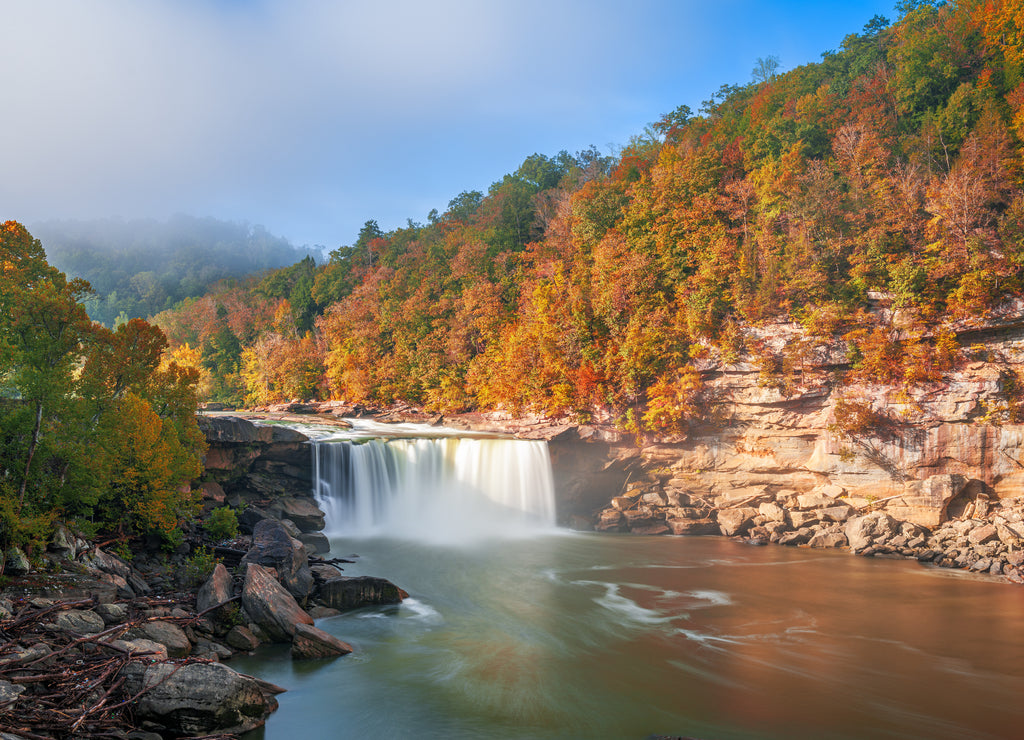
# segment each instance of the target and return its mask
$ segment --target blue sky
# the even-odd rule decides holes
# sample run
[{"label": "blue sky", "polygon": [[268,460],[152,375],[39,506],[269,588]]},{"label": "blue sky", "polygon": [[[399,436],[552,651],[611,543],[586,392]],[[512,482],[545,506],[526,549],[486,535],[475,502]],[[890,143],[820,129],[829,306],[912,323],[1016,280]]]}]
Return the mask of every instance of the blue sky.
[{"label": "blue sky", "polygon": [[32,223],[53,218],[166,217],[178,212],[262,225],[296,243],[332,247],[353,242],[361,225],[372,217],[384,230],[421,220],[464,190],[484,190],[532,153],[576,152],[591,145],[610,155],[663,114],[685,103],[694,110],[724,83],[747,83],[757,58],[776,54],[783,70],[818,60],[877,13],[895,21],[893,2],[806,0],[471,0],[346,2],[342,0],[37,0],[8,4],[0,30],[0,87],[4,100],[0,124],[0,218]]}]

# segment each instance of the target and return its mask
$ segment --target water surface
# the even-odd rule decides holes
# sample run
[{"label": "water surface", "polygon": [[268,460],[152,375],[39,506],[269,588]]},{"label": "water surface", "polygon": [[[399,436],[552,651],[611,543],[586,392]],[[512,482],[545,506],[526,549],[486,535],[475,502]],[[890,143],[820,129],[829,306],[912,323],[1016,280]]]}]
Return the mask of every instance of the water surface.
[{"label": "water surface", "polygon": [[354,645],[356,653],[334,661],[292,663],[286,647],[266,649],[253,658],[235,659],[233,666],[289,688],[264,729],[249,734],[246,740],[294,740],[298,738],[645,738],[653,734],[682,735],[713,740],[729,738],[1020,738],[1024,730],[1024,589],[906,562],[853,557],[844,552],[752,546],[721,538],[642,537],[555,533],[533,537],[483,541],[456,547],[383,539],[334,539],[332,553],[361,555],[345,574],[387,576],[413,597],[400,606],[366,609],[319,621],[317,625]]}]

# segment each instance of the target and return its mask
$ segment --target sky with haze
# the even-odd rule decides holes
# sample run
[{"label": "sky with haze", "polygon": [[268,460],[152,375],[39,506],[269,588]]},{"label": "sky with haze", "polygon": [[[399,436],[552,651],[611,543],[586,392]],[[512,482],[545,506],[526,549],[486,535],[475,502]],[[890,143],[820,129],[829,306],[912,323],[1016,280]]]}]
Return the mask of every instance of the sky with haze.
[{"label": "sky with haze", "polygon": [[373,218],[386,230],[425,219],[432,208],[442,212],[459,192],[486,189],[534,152],[548,155],[595,146],[604,154],[615,154],[647,125],[684,103],[695,111],[723,84],[746,84],[758,58],[776,55],[783,71],[818,59],[877,14],[896,20],[892,0],[435,0],[427,3],[404,0],[35,0],[6,3],[0,31],[0,217],[29,223],[57,218],[168,217],[176,212],[258,224],[300,246],[352,244],[363,222]]}]

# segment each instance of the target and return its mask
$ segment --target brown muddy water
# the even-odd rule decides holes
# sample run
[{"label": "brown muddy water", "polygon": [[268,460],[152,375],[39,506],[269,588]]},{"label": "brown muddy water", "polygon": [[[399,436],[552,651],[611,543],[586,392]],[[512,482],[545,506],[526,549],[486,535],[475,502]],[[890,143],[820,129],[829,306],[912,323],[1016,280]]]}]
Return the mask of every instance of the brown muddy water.
[{"label": "brown muddy water", "polygon": [[292,663],[286,649],[269,649],[232,665],[288,688],[266,726],[245,739],[352,738],[643,739],[655,734],[722,740],[736,738],[928,738],[1024,738],[1024,588],[903,561],[854,557],[845,552],[753,546],[722,538],[638,537],[549,532],[509,539],[486,538],[455,546],[379,538],[334,538],[331,553],[361,555],[345,574],[385,576],[410,592],[411,598],[400,606],[362,610],[319,621],[317,625],[354,645],[356,653],[334,661]]}]

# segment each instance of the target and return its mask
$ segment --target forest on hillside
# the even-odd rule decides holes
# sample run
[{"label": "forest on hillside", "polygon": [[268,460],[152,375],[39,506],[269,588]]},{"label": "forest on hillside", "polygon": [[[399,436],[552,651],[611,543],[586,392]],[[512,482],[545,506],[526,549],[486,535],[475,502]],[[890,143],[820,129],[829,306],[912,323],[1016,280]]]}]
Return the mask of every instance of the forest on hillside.
[{"label": "forest on hillside", "polygon": [[[777,320],[797,321],[812,341],[839,341],[847,348],[848,379],[893,384],[934,382],[959,361],[955,327],[978,320],[1024,292],[1024,195],[1021,190],[1024,125],[1024,6],[1007,0],[907,1],[895,23],[877,16],[816,62],[780,74],[772,59],[762,60],[750,84],[724,85],[695,112],[682,105],[636,135],[616,158],[593,151],[530,156],[486,191],[461,192],[443,212],[386,233],[369,219],[353,244],[335,249],[322,267],[309,260],[235,284],[226,283],[155,318],[168,335],[176,361],[202,371],[201,391],[208,399],[257,404],[297,398],[385,404],[400,400],[438,411],[497,408],[587,417],[608,410],[622,427],[640,432],[678,430],[707,411],[699,363],[755,356],[769,375],[784,376],[800,359],[759,348],[748,328]],[[880,299],[902,318],[897,328],[870,307]]]},{"label": "forest on hillside", "polygon": [[89,282],[93,292],[83,299],[90,318],[107,326],[133,319],[150,317],[187,299],[201,296],[216,282],[288,265],[312,253],[270,233],[262,227],[183,215],[177,215],[164,222],[148,219],[129,220],[115,219],[80,221],[70,220],[50,221],[31,225],[31,233],[44,244],[49,262],[58,270]]}]

